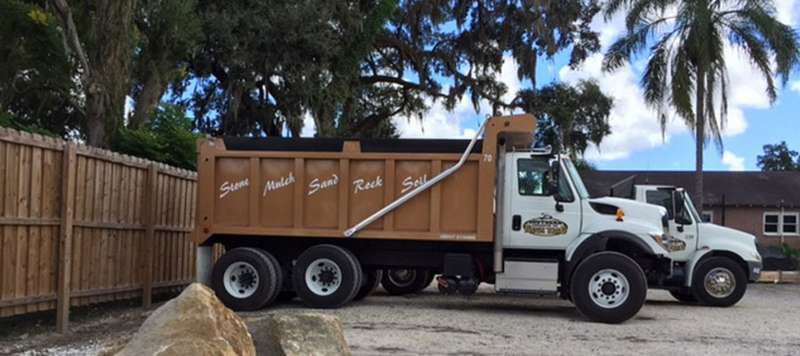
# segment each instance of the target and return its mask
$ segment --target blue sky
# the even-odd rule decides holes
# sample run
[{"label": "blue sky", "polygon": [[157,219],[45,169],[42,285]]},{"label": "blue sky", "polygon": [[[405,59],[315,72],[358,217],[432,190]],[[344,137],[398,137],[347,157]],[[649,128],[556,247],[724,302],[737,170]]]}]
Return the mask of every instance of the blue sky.
[{"label": "blue sky", "polygon": [[[571,83],[581,79],[595,79],[607,95],[614,97],[615,105],[610,118],[612,133],[600,146],[591,148],[586,157],[601,169],[694,170],[694,140],[679,118],[671,121],[663,138],[655,113],[644,104],[638,84],[646,56],[634,59],[633,63],[613,73],[604,73],[600,70],[601,52],[590,58],[575,70],[568,69],[566,55],[562,54],[549,61],[539,60],[537,84],[542,85],[554,81]],[[714,144],[709,144],[705,152],[705,170],[757,170],[756,158],[761,152],[764,144],[786,141],[791,149],[800,150],[800,70],[793,75],[786,86],[780,90],[777,101],[771,106],[764,91],[763,80],[742,55],[733,48],[726,48],[726,56],[731,86],[729,92],[730,101],[727,128],[724,135],[724,151],[720,152]],[[450,113],[434,103],[421,122],[415,118],[398,118],[395,121],[403,137],[472,137],[479,122],[488,114],[488,106],[483,106],[477,114],[467,99]],[[596,19],[592,25],[599,33],[604,49],[623,32],[622,19],[618,17],[608,22]],[[780,20],[795,27],[800,16],[800,1],[780,0],[775,2]],[[516,63],[508,57],[499,78],[509,87],[509,97],[520,88],[528,87],[531,83],[520,83],[516,77]]]}]

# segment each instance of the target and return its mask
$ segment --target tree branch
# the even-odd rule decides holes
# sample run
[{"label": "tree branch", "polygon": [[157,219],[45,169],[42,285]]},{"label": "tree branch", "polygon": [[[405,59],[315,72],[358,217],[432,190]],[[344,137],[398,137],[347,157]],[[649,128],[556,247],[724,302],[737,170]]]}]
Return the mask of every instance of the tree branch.
[{"label": "tree branch", "polygon": [[84,69],[84,76],[88,77],[91,72],[89,62],[79,38],[69,5],[67,4],[66,0],[51,0],[61,21],[65,36],[70,48],[75,54],[77,56],[82,68]]}]

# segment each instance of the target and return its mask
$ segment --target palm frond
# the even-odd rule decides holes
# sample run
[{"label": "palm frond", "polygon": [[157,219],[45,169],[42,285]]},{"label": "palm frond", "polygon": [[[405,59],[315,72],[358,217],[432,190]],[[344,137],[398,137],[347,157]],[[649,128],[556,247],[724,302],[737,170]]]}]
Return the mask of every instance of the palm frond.
[{"label": "palm frond", "polygon": [[740,29],[742,23],[747,24],[745,28],[751,31],[754,37],[760,39],[774,56],[776,65],[775,71],[781,78],[783,84],[786,84],[791,70],[800,64],[800,50],[798,47],[798,35],[796,31],[789,26],[782,23],[776,19],[774,10],[765,5],[763,6],[747,6],[743,10],[736,12],[737,21],[735,23]]},{"label": "palm frond", "polygon": [[627,13],[625,19],[626,28],[630,31],[643,24],[651,22],[649,18],[651,16],[655,16],[659,18],[664,18],[664,12],[669,6],[676,2],[676,0],[642,0],[640,1],[636,1],[631,4],[630,5]]},{"label": "palm frond", "polygon": [[[668,95],[668,85],[669,61],[671,54],[670,45],[671,35],[669,34],[663,36],[655,45],[651,47],[651,54],[641,78],[641,84],[644,89],[644,97],[646,102],[657,110],[659,117],[666,119],[666,115],[662,115],[665,111],[665,106]],[[664,132],[666,125],[666,121],[661,121],[662,133]]]},{"label": "palm frond", "polygon": [[605,20],[607,21],[611,19],[611,17],[623,8],[629,6],[633,0],[608,0],[603,8],[603,15]]},{"label": "palm frond", "polygon": [[636,53],[646,48],[648,41],[652,35],[658,31],[659,26],[665,23],[667,19],[662,18],[643,25],[632,31],[628,31],[626,35],[616,40],[609,48],[604,57],[602,67],[604,71],[612,71],[621,67]]},{"label": "palm frond", "polygon": [[670,95],[671,103],[676,112],[686,123],[690,127],[694,127],[695,123],[695,116],[693,110],[692,98],[691,95],[695,89],[696,72],[697,68],[690,58],[690,49],[686,40],[678,45],[671,67],[671,91]]},{"label": "palm frond", "polygon": [[748,58],[761,73],[767,84],[766,92],[771,102],[774,102],[777,96],[777,92],[772,75],[772,70],[770,66],[770,57],[766,47],[757,34],[757,30],[751,24],[740,22],[736,22],[729,25],[731,43],[743,49],[748,54]]}]

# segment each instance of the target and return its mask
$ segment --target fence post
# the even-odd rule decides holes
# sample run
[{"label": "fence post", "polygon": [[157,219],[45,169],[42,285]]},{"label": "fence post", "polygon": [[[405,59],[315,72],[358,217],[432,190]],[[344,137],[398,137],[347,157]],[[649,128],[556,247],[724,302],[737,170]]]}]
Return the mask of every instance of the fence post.
[{"label": "fence post", "polygon": [[75,181],[76,145],[73,143],[67,143],[63,148],[62,171],[61,204],[60,211],[61,217],[59,238],[58,261],[57,300],[57,323],[56,328],[58,333],[64,333],[68,331],[69,326],[70,292],[71,266],[73,223],[73,212],[75,188]]},{"label": "fence post", "polygon": [[156,164],[150,162],[146,182],[146,188],[144,194],[145,201],[143,205],[145,209],[143,216],[145,217],[145,233],[144,240],[142,244],[143,252],[142,256],[144,265],[143,268],[144,275],[143,284],[143,308],[149,308],[152,303],[153,269],[153,248],[155,237],[155,229],[158,192],[157,193],[158,184],[157,180],[158,176],[158,168]]}]

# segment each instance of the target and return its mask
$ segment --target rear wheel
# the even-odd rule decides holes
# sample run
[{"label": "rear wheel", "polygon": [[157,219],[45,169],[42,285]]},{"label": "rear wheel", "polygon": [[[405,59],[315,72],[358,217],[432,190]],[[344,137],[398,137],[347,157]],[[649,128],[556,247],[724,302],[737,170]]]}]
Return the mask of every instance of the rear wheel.
[{"label": "rear wheel", "polygon": [[364,273],[362,285],[353,300],[358,301],[363,299],[370,295],[379,285],[383,274],[381,270],[365,270]]},{"label": "rear wheel", "polygon": [[270,253],[259,249],[246,247],[232,249],[225,253],[216,263],[212,272],[212,288],[219,299],[228,307],[234,310],[257,310],[273,302],[279,291],[282,284],[282,275],[279,263]]},{"label": "rear wheel", "polygon": [[672,296],[679,301],[683,303],[696,303],[697,301],[696,297],[687,289],[681,289],[677,290],[671,290],[669,291]]},{"label": "rear wheel", "polygon": [[284,290],[278,294],[275,300],[275,302],[280,303],[284,303],[292,301],[293,299],[297,297],[296,293],[297,292]]},{"label": "rear wheel", "polygon": [[640,266],[633,260],[627,256],[616,252],[600,252],[588,257],[579,264],[572,276],[570,289],[573,301],[579,311],[591,320],[607,323],[621,323],[636,315],[645,302],[647,287],[645,275]]},{"label": "rear wheel", "polygon": [[351,301],[358,291],[362,283],[362,272],[361,267],[356,258],[349,251],[334,245],[316,245],[306,250],[298,257],[293,270],[293,280],[296,293],[303,303],[311,307],[320,308],[337,308]]},{"label": "rear wheel", "polygon": [[422,269],[392,269],[384,271],[381,283],[384,289],[391,295],[402,295],[417,292],[425,288],[429,284],[428,279],[431,275],[430,271]]},{"label": "rear wheel", "polygon": [[415,290],[415,292],[419,292],[425,289],[430,286],[435,277],[434,273],[430,271],[426,271],[426,279],[419,285],[417,290]]},{"label": "rear wheel", "polygon": [[693,293],[701,304],[712,306],[727,307],[734,305],[739,302],[746,292],[747,282],[747,277],[745,272],[739,264],[729,258],[717,256],[705,259],[700,262],[696,268],[693,275],[692,288]]}]

